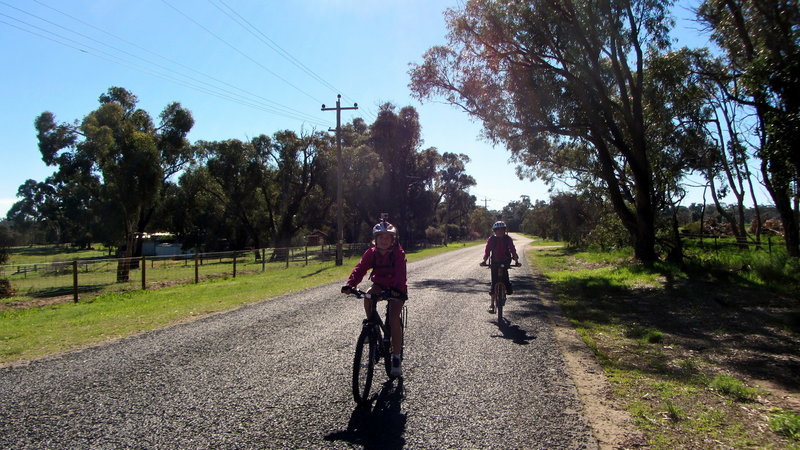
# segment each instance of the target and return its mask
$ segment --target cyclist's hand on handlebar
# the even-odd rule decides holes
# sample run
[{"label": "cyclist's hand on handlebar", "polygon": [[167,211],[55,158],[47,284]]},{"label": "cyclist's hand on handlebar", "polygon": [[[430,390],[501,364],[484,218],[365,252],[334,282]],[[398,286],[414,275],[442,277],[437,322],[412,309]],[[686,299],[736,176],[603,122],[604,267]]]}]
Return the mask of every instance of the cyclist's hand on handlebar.
[{"label": "cyclist's hand on handlebar", "polygon": [[344,294],[351,294],[353,291],[353,287],[352,287],[348,285],[345,285],[341,287],[341,292]]}]

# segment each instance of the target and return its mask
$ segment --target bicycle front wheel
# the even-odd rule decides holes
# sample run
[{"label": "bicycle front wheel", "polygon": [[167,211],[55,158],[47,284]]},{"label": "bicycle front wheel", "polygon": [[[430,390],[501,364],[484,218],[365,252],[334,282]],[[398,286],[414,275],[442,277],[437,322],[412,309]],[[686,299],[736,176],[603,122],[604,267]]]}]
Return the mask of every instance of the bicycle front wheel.
[{"label": "bicycle front wheel", "polygon": [[365,328],[361,333],[357,341],[354,358],[353,365],[352,390],[355,402],[359,404],[366,404],[369,400],[369,396],[374,370],[374,366],[377,359],[378,343],[369,330]]},{"label": "bicycle front wheel", "polygon": [[501,322],[503,318],[503,310],[506,299],[506,285],[502,282],[500,282],[495,285],[496,291],[496,306],[498,322]]}]

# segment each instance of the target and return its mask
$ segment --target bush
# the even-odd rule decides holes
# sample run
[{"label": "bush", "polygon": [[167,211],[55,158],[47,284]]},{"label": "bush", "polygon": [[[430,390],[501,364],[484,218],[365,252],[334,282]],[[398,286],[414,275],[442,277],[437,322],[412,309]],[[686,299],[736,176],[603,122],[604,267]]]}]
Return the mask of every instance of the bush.
[{"label": "bush", "polygon": [[716,390],[722,394],[733,398],[738,401],[750,401],[754,400],[757,394],[757,390],[746,386],[742,381],[727,375],[717,375],[710,383],[710,387]]},{"label": "bush", "polygon": [[790,411],[781,411],[771,416],[769,422],[770,428],[777,433],[785,436],[796,441],[800,441],[800,415],[797,414]]},{"label": "bush", "polygon": [[14,296],[16,292],[12,287],[10,281],[7,279],[0,279],[0,298],[6,298]]},{"label": "bush", "polygon": [[442,244],[444,237],[444,233],[441,229],[437,227],[429,226],[425,231],[427,241],[431,244]]},{"label": "bush", "polygon": [[606,214],[600,220],[597,226],[590,232],[586,238],[587,244],[603,251],[622,248],[630,244],[630,236],[627,230],[626,230],[617,216],[612,214]]}]

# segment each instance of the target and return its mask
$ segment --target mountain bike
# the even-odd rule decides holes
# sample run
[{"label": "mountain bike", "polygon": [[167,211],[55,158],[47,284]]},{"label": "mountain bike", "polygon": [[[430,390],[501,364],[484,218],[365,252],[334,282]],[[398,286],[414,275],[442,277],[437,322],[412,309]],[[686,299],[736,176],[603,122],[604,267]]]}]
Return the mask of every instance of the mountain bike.
[{"label": "mountain bike", "polygon": [[[369,394],[372,382],[375,365],[379,364],[383,360],[385,371],[390,380],[396,378],[391,375],[392,344],[391,339],[391,327],[388,321],[384,322],[377,310],[377,303],[383,300],[387,301],[384,317],[388,317],[390,305],[388,301],[393,298],[388,291],[384,291],[377,295],[370,294],[361,290],[353,289],[350,293],[358,298],[367,298],[372,300],[370,318],[363,320],[360,334],[357,340],[353,363],[352,388],[354,399],[358,404],[367,404],[370,399]],[[407,308],[403,306],[400,319],[403,330],[407,322]],[[403,347],[399,352],[402,359]]]},{"label": "mountain bike", "polygon": [[[498,267],[498,274],[496,282],[492,287],[492,293],[495,299],[495,308],[497,313],[498,323],[502,322],[503,318],[503,311],[507,295],[506,287],[509,280],[508,268],[517,267],[521,266],[521,263],[511,264],[501,263]],[[480,265],[491,268],[491,265],[482,262]]]}]

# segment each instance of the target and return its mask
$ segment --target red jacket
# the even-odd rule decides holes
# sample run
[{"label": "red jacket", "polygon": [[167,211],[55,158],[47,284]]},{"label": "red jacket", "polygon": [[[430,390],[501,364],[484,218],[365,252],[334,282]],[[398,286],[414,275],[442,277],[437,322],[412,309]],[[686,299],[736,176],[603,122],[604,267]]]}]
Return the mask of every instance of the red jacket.
[{"label": "red jacket", "polygon": [[377,251],[377,247],[373,246],[367,249],[362,256],[360,261],[353,270],[347,282],[347,285],[354,287],[360,283],[368,270],[372,269],[369,279],[374,283],[384,289],[394,288],[405,294],[407,290],[406,259],[403,248],[397,242],[386,255],[382,255]]},{"label": "red jacket", "polygon": [[498,239],[496,235],[493,235],[488,238],[483,259],[487,260],[491,253],[492,259],[494,262],[508,261],[512,259],[518,260],[518,256],[512,239],[507,235],[503,235],[503,239]]}]

